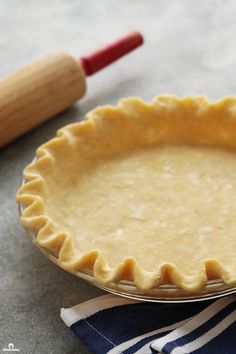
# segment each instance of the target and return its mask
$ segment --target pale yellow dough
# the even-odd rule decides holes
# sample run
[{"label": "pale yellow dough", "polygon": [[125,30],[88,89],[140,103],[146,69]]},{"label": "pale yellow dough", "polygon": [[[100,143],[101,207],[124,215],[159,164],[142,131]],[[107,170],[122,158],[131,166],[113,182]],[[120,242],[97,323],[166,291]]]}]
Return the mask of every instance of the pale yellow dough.
[{"label": "pale yellow dough", "polygon": [[26,167],[24,173],[27,183],[18,191],[17,200],[25,206],[21,220],[24,226],[32,228],[38,232],[37,241],[39,245],[51,251],[58,259],[58,264],[69,271],[88,269],[92,270],[97,281],[103,284],[124,279],[131,280],[140,288],[147,289],[165,283],[173,283],[188,291],[200,290],[209,279],[221,278],[226,284],[236,284],[236,99],[226,99],[211,105],[203,97],[180,99],[166,96],[157,98],[150,106],[137,98],[123,101],[118,108],[102,107],[89,113],[86,122],[69,125],[59,132],[58,137],[38,148],[36,161]]},{"label": "pale yellow dough", "polygon": [[[195,274],[206,258],[216,258],[225,264],[235,263],[236,227],[236,153],[221,149],[197,147],[166,147],[147,149],[115,159],[101,162],[82,176],[78,176],[77,180],[61,199],[61,194],[53,193],[47,207],[47,214],[57,220],[57,228],[71,233],[79,250],[86,252],[92,249],[99,249],[105,257],[109,265],[113,267],[127,257],[134,257],[144,269],[149,271],[158,270],[159,264],[173,262],[186,274]],[[52,213],[53,205],[60,206],[56,212]]]}]

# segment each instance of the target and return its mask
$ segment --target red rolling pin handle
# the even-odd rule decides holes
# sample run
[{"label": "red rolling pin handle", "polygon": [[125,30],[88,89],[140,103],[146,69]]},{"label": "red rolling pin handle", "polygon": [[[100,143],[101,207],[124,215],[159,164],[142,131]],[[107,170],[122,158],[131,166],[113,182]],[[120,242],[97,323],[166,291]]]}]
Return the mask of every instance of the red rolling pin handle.
[{"label": "red rolling pin handle", "polygon": [[84,56],[80,58],[80,63],[86,75],[89,76],[93,74],[112,63],[136,48],[143,44],[143,39],[142,35],[138,32],[133,32],[129,34],[102,48],[97,50],[89,55]]},{"label": "red rolling pin handle", "polygon": [[143,38],[138,32],[134,32],[100,49],[89,55],[83,57],[79,60],[64,52],[59,52],[51,53],[37,60],[4,79],[0,80],[0,147],[5,145],[16,138],[67,108],[84,95],[86,91],[86,76],[91,75],[101,69],[113,62],[134,49],[143,43]]}]

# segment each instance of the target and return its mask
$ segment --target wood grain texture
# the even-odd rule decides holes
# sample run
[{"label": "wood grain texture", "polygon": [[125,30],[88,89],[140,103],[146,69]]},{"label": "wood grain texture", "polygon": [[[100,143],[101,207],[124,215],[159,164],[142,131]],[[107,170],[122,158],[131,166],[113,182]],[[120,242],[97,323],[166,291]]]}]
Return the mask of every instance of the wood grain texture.
[{"label": "wood grain texture", "polygon": [[63,52],[56,52],[47,55],[18,71],[14,74],[0,81],[0,147],[6,144],[51,117],[62,111],[71,105],[78,99],[83,96],[86,90],[85,75],[78,61],[69,55]]}]

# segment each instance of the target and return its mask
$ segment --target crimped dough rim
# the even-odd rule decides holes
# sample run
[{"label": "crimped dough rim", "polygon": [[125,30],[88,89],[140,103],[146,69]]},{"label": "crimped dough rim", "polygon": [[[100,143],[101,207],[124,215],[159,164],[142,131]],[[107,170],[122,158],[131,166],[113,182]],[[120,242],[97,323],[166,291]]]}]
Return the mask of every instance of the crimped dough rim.
[{"label": "crimped dough rim", "polygon": [[[23,174],[26,182],[17,193],[17,202],[25,206],[21,216],[21,223],[27,228],[34,229],[37,233],[36,242],[42,247],[54,253],[58,260],[58,265],[71,272],[78,270],[92,270],[96,281],[104,285],[122,280],[129,280],[134,282],[138,288],[145,290],[164,284],[171,283],[187,291],[196,291],[202,289],[208,280],[221,279],[227,284],[236,284],[236,265],[231,271],[216,259],[206,259],[202,266],[195,275],[191,276],[185,274],[173,263],[162,264],[156,272],[147,272],[131,257],[125,259],[116,267],[110,267],[100,250],[94,249],[83,254],[79,253],[74,244],[72,236],[65,232],[53,232],[53,220],[46,215],[44,209],[45,202],[40,193],[46,182],[42,174],[43,169],[51,169],[55,164],[54,151],[66,146],[72,149],[78,139],[91,138],[90,133],[103,129],[103,134],[111,134],[111,125],[115,130],[123,129],[126,124],[131,125],[137,135],[145,126],[146,135],[139,147],[163,143],[186,144],[192,144],[204,146],[215,146],[230,149],[236,149],[236,98],[228,97],[215,102],[209,102],[207,98],[201,96],[180,98],[166,95],[156,97],[150,105],[139,98],[130,98],[121,100],[117,107],[107,106],[97,108],[87,114],[84,121],[68,125],[59,130],[56,137],[39,147],[36,152],[36,159],[24,169]],[[158,136],[152,133],[157,132],[158,122],[165,122],[169,129],[159,129]],[[172,123],[183,127],[176,134],[176,129],[171,129]]]}]

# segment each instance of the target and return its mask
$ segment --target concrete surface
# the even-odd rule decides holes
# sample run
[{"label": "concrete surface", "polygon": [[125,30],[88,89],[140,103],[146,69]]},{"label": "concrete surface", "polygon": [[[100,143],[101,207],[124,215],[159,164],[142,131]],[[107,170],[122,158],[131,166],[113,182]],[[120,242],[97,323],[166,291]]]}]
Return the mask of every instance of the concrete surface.
[{"label": "concrete surface", "polygon": [[100,1],[84,0],[55,0],[51,1],[9,0],[0,0],[0,76],[2,77],[41,54],[54,49],[63,48],[77,56],[90,50],[133,29],[142,30],[147,44],[115,65],[88,80],[88,93],[82,101],[66,112],[48,122],[4,148],[0,150],[0,286],[0,351],[11,342],[25,354],[59,354],[90,353],[88,349],[75,337],[59,318],[60,307],[68,307],[97,296],[102,292],[58,268],[44,257],[31,243],[19,223],[17,207],[15,201],[15,193],[20,183],[22,169],[33,157],[37,146],[54,136],[57,129],[66,124],[82,119],[86,112],[98,105],[105,104],[115,104],[121,97],[138,95],[150,101],[155,94],[172,93],[179,96],[197,94],[206,95],[213,99],[236,93],[236,1],[211,0],[205,1],[181,0],[135,0],[104,0]]}]

